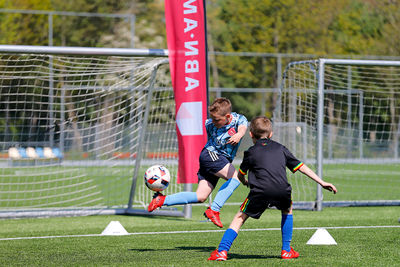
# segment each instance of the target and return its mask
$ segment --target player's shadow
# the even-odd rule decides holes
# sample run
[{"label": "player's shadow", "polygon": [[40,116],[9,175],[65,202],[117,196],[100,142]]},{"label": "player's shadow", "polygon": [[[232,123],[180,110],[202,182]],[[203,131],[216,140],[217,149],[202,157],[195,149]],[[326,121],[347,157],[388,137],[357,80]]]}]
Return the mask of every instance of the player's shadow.
[{"label": "player's shadow", "polygon": [[131,251],[143,252],[152,251],[174,251],[191,250],[201,252],[210,252],[214,250],[216,248],[214,247],[177,247],[173,248],[157,249],[140,249],[142,248],[136,249],[128,249]]},{"label": "player's shadow", "polygon": [[[261,255],[247,255],[241,254],[229,253],[228,256],[229,259],[264,259],[277,258],[281,258],[277,256]],[[188,250],[202,252],[209,252],[211,255],[211,252],[215,250],[215,247],[209,247],[189,246],[182,246],[180,247],[176,247],[176,249],[181,250]]]},{"label": "player's shadow", "polygon": [[179,246],[181,247],[176,247],[177,250],[186,250],[202,252],[209,252],[211,253],[214,249],[215,251],[215,247],[206,247],[190,246]]},{"label": "player's shadow", "polygon": [[[215,248],[216,247],[211,247],[191,246],[180,246],[178,247],[173,248],[157,249],[128,249],[132,251],[143,252],[164,251],[188,251],[207,252],[211,253]],[[280,258],[279,256],[271,255],[249,255],[241,254],[229,253],[228,256],[229,259],[267,259]]]},{"label": "player's shadow", "polygon": [[274,259],[274,258],[278,259],[282,258],[280,256],[272,255],[249,255],[241,254],[229,253],[228,255],[228,259]]},{"label": "player's shadow", "polygon": [[160,217],[158,214],[154,213],[155,214],[149,214],[143,215],[139,214],[131,215],[133,214],[121,215],[122,216],[132,217],[133,216],[138,217],[145,218],[149,220],[156,220],[173,221],[184,222],[188,220],[183,218],[177,217],[172,217],[174,216],[169,217],[169,216]]}]

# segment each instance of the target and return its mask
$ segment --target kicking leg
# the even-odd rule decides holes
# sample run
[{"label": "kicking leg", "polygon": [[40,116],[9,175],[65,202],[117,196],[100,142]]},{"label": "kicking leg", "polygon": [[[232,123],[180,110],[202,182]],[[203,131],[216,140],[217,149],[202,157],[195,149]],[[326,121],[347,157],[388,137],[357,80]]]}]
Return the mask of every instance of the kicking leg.
[{"label": "kicking leg", "polygon": [[165,205],[169,206],[174,205],[178,205],[194,203],[201,203],[205,201],[211,193],[214,188],[212,184],[206,180],[200,180],[196,192],[181,192],[171,195],[166,196],[166,198],[164,204]]},{"label": "kicking leg", "polygon": [[174,194],[166,196],[164,204],[165,205],[169,206],[174,205],[178,205],[194,203],[201,203],[205,201],[213,190],[213,188],[212,184],[205,180],[200,180],[198,187],[196,191],[197,192],[181,192]]},{"label": "kicking leg", "polygon": [[200,180],[198,188],[196,192],[181,192],[174,194],[166,196],[160,194],[155,197],[151,202],[148,207],[148,211],[150,212],[164,205],[168,206],[177,205],[181,205],[193,203],[204,202],[207,198],[213,189],[213,186],[208,181],[204,180]]}]

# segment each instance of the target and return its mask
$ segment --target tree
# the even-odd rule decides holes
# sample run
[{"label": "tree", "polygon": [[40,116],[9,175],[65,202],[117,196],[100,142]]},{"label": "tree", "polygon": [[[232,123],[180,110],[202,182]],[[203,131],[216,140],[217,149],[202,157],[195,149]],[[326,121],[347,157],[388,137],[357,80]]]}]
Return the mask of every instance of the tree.
[{"label": "tree", "polygon": [[[105,47],[103,35],[107,35],[114,34],[114,38],[116,38],[115,33],[117,26],[121,21],[130,26],[129,22],[122,19],[97,16],[92,16],[88,17],[84,16],[74,16],[54,15],[54,45],[63,46]],[[56,0],[52,0],[52,9],[56,11],[81,12],[96,13],[102,13],[109,14],[118,13],[122,10],[125,10],[128,4],[128,1],[123,1],[111,0],[107,1],[97,0],[89,0],[85,1],[73,0],[66,1]]]},{"label": "tree", "polygon": [[381,14],[383,22],[380,29],[379,29],[382,37],[376,42],[375,41],[374,50],[371,52],[378,55],[400,55],[400,1],[386,0],[376,1],[372,1],[373,5],[377,13]]},{"label": "tree", "polygon": [[[48,45],[48,17],[45,15],[28,14],[14,13],[0,13],[0,44],[17,45]],[[49,10],[51,6],[50,0],[15,0],[11,1],[7,0],[0,0],[0,7],[10,9],[42,10]]]}]

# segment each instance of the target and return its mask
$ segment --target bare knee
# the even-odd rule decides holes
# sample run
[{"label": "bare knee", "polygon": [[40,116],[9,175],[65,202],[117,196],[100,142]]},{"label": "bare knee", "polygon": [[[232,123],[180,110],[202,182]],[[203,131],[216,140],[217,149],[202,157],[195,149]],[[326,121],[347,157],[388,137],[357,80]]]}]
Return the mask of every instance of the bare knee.
[{"label": "bare knee", "polygon": [[211,183],[206,180],[201,180],[199,183],[199,185],[196,191],[197,199],[198,202],[201,203],[205,202],[212,191],[214,187]]},{"label": "bare knee", "polygon": [[206,201],[208,197],[209,196],[201,196],[197,195],[197,199],[199,203],[202,203]]}]

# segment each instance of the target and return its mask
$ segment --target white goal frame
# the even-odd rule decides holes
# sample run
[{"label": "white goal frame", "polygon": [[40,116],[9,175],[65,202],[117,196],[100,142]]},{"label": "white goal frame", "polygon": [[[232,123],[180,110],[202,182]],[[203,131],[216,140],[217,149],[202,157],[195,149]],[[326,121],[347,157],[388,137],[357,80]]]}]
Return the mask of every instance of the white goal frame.
[{"label": "white goal frame", "polygon": [[[331,88],[328,92],[326,86],[326,69],[330,66],[336,65],[357,66],[371,66],[400,67],[400,61],[374,60],[329,59],[323,58],[317,60],[310,60],[291,62],[285,69],[283,76],[283,82],[279,92],[278,102],[274,114],[274,125],[280,127],[291,123],[295,126],[299,127],[304,122],[287,122],[282,117],[284,112],[291,112],[288,107],[283,107],[282,97],[284,93],[295,95],[293,90],[298,89],[299,92],[313,91],[317,98],[317,104],[315,118],[316,134],[315,159],[309,158],[307,162],[312,164],[316,167],[316,172],[323,180],[323,169],[324,163],[335,162],[340,162],[340,159],[331,160],[324,157],[324,149],[331,144],[326,144],[326,137],[324,140],[324,124],[324,118],[326,118],[326,109],[324,101],[324,94],[335,94],[335,88]],[[325,201],[323,195],[323,190],[318,184],[315,193],[315,201],[304,203],[296,203],[298,205],[320,211],[324,207],[347,206],[395,206],[400,205],[400,199],[394,200],[371,200],[337,201]],[[311,86],[305,89],[304,85],[296,87],[296,78],[293,78],[293,85],[296,89],[291,88],[292,84],[288,86],[284,84],[289,79],[288,74],[291,69],[301,65],[304,69],[299,72],[306,72],[310,76],[310,80],[314,79]],[[378,162],[371,159],[367,159],[363,158],[362,133],[364,110],[362,101],[361,102],[358,113],[359,120],[358,125],[358,131],[360,136],[358,138],[359,153],[360,157],[353,159],[353,163],[362,164],[372,164]],[[383,163],[400,163],[400,159],[398,156],[398,142],[394,149],[394,157],[389,159],[385,158]],[[345,90],[347,95],[356,94],[362,99],[363,95],[362,90],[349,88],[336,93],[342,94]],[[400,134],[400,121],[397,134],[393,133],[396,137],[397,142]],[[287,100],[296,106],[296,100]],[[284,143],[288,140],[283,137],[280,141]],[[348,74],[351,84],[351,70]],[[307,141],[303,141],[303,145],[307,145]],[[293,133],[285,133],[288,135],[293,135]],[[396,80],[400,83],[400,77]]]},{"label": "white goal frame", "polygon": [[[175,208],[158,210],[151,213],[147,212],[146,208],[139,208],[133,205],[133,199],[137,190],[136,185],[139,177],[139,169],[142,163],[144,156],[144,141],[146,133],[147,121],[149,114],[149,109],[145,109],[144,115],[139,136],[139,145],[136,157],[134,161],[135,166],[130,190],[129,203],[126,203],[126,208],[114,208],[110,207],[104,208],[92,208],[79,210],[79,208],[65,209],[29,210],[22,210],[18,209],[14,210],[0,210],[0,218],[8,218],[61,216],[101,215],[120,214],[156,215],[175,216],[191,218],[191,205],[183,206],[181,210]],[[168,64],[168,50],[160,49],[129,49],[107,48],[71,47],[24,46],[11,45],[0,45],[0,53],[21,54],[36,54],[45,55],[50,57],[50,70],[51,68],[51,55],[58,55],[105,56],[138,57],[165,57],[165,60],[160,64]],[[159,66],[155,66],[151,75],[153,80],[150,86],[146,89],[149,96],[146,101],[146,106],[150,105],[152,95],[156,89],[153,85],[157,71]],[[183,184],[184,191],[192,191],[192,184]],[[171,159],[172,164],[177,164],[177,159]]]}]

